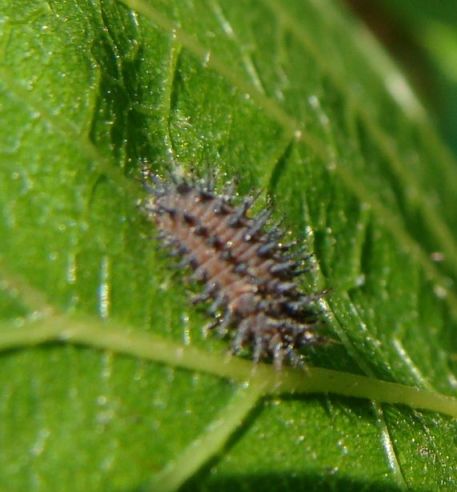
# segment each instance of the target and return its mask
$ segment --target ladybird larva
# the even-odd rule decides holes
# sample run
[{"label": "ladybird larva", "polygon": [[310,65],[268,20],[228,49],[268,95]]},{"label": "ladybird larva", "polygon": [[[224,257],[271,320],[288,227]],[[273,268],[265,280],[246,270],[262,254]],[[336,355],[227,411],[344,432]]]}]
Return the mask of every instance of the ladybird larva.
[{"label": "ladybird larva", "polygon": [[155,223],[161,243],[166,248],[182,258],[180,266],[193,269],[192,279],[205,285],[202,292],[194,298],[194,302],[212,302],[208,312],[215,319],[209,328],[216,328],[221,335],[230,335],[232,352],[238,353],[245,348],[249,348],[255,361],[272,359],[278,368],[286,361],[295,366],[303,364],[300,349],[320,343],[325,339],[317,333],[315,311],[312,304],[317,295],[307,295],[300,291],[294,278],[302,272],[302,264],[291,251],[291,245],[281,242],[284,233],[277,227],[267,228],[270,212],[269,208],[252,217],[248,214],[254,199],[249,197],[244,199],[240,205],[234,207],[232,197],[215,193],[208,182],[175,177],[166,181],[150,173],[146,187],[150,195],[143,203],[143,209],[151,221]]}]

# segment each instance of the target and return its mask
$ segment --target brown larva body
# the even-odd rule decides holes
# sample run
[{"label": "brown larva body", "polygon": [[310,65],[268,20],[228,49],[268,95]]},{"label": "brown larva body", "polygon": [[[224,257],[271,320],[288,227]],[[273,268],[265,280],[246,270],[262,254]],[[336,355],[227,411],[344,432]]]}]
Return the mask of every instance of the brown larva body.
[{"label": "brown larva body", "polygon": [[161,239],[164,245],[183,258],[182,266],[188,266],[194,270],[193,278],[205,284],[204,292],[197,297],[196,301],[214,300],[210,310],[215,319],[213,325],[221,334],[230,333],[232,337],[232,349],[236,353],[246,346],[252,349],[254,360],[272,358],[278,367],[286,357],[294,366],[300,363],[299,348],[315,344],[323,339],[315,333],[315,318],[311,305],[314,296],[305,295],[299,291],[293,278],[300,273],[296,268],[300,265],[287,252],[289,248],[280,242],[282,234],[278,229],[263,230],[270,214],[268,210],[251,219],[247,214],[253,200],[247,199],[241,206],[233,207],[228,197],[216,195],[202,184],[192,184],[184,180],[165,182],[153,176],[154,184],[149,189],[152,197],[145,202],[144,209],[156,224]]}]

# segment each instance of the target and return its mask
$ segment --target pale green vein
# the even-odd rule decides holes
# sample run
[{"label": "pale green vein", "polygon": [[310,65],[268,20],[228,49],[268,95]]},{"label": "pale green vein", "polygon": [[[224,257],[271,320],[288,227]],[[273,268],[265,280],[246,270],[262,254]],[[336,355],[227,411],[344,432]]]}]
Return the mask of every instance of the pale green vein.
[{"label": "pale green vein", "polygon": [[[210,50],[201,44],[198,40],[182,30],[179,26],[142,0],[123,0],[126,5],[144,15],[163,30],[170,33],[187,49],[202,60],[207,59],[207,66],[236,86],[241,92],[249,94],[256,103],[260,105],[270,117],[274,118],[294,139],[305,141],[325,162],[329,157],[325,145],[300,127],[299,123],[282,109],[276,102],[260,93],[250,84],[232,70],[230,66],[221,62],[213,53],[208,57]],[[412,254],[424,269],[429,279],[438,284],[440,290],[446,293],[446,301],[450,307],[453,316],[457,321],[457,296],[447,286],[447,278],[442,275],[414,238],[409,235],[402,224],[380,201],[375,198],[375,194],[366,189],[364,183],[354,175],[351,171],[341,164],[336,164],[334,169],[342,179],[345,185],[360,199],[371,206],[381,222],[393,235],[399,239],[399,244],[405,249],[408,254]],[[449,251],[449,244],[444,250]],[[440,233],[440,237],[447,235]]]},{"label": "pale green vein", "polygon": [[171,119],[171,108],[173,89],[176,79],[177,67],[179,58],[181,51],[181,45],[177,43],[174,39],[172,39],[167,67],[167,73],[162,98],[162,110],[163,112],[166,130],[165,135],[165,143],[169,157],[174,163],[175,159],[175,155],[173,141],[171,133],[170,121]]},{"label": "pale green vein", "polygon": [[45,295],[39,290],[34,288],[25,280],[22,277],[15,274],[8,268],[4,259],[0,255],[0,286],[10,293],[10,295],[18,298],[24,305],[24,306],[32,311],[32,315],[48,316],[54,313],[54,307],[48,303]]},{"label": "pale green vein", "polygon": [[256,383],[239,388],[230,402],[225,406],[221,415],[208,426],[199,437],[195,440],[181,453],[174,459],[166,465],[164,469],[155,476],[150,486],[150,492],[172,492],[177,490],[212,458],[223,451],[224,446],[233,434],[243,423],[247,416],[251,412],[263,395],[265,390],[265,384]]},{"label": "pale green vein", "polygon": [[376,424],[380,432],[381,445],[384,451],[389,467],[398,486],[406,490],[407,486],[406,480],[401,468],[400,461],[395,450],[395,446],[392,440],[384,415],[382,407],[378,402],[373,402],[372,406],[376,421]]},{"label": "pale green vein", "polygon": [[88,317],[53,316],[46,319],[33,322],[24,322],[24,327],[13,329],[6,323],[0,324],[0,350],[21,349],[39,344],[53,342],[63,342],[86,346],[115,352],[189,370],[203,372],[242,383],[264,386],[266,395],[297,394],[315,394],[330,393],[342,396],[367,399],[385,403],[400,404],[415,408],[438,412],[457,418],[457,399],[435,392],[349,373],[314,367],[304,369],[285,368],[277,372],[271,365],[263,364],[255,365],[250,361],[228,356],[225,360],[218,354],[211,354],[190,346],[182,346],[157,336],[130,331],[124,326],[113,321],[103,321]]}]

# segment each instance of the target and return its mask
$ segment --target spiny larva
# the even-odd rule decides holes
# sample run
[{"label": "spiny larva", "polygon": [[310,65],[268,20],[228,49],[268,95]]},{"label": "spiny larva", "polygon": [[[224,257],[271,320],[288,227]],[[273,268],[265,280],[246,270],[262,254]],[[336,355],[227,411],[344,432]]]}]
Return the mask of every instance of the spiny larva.
[{"label": "spiny larva", "polygon": [[145,172],[145,185],[150,195],[142,204],[142,208],[151,221],[155,223],[161,244],[174,255],[182,257],[181,266],[194,270],[191,279],[204,285],[202,292],[194,298],[193,302],[212,302],[209,312],[214,320],[210,328],[216,328],[219,334],[231,337],[232,352],[238,353],[246,348],[250,350],[255,361],[272,359],[277,367],[281,367],[285,359],[295,366],[303,364],[300,349],[322,343],[325,339],[316,332],[316,316],[313,303],[319,295],[309,295],[301,292],[294,278],[303,272],[303,261],[297,261],[297,255],[292,253],[293,245],[282,243],[283,233],[278,227],[267,228],[271,210],[267,208],[251,218],[249,212],[254,200],[250,197],[245,198],[241,204],[235,206],[231,194],[216,194],[209,181],[190,179],[174,176],[164,180],[151,173]]}]

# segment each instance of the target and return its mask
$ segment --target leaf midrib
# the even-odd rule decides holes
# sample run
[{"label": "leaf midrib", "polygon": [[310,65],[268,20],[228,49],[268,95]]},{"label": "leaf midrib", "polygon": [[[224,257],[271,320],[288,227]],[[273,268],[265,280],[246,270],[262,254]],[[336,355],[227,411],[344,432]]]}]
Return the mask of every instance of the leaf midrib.
[{"label": "leaf midrib", "polygon": [[[85,138],[81,138],[74,125],[67,121],[60,115],[54,115],[43,104],[39,104],[31,99],[30,93],[14,83],[13,79],[6,69],[1,69],[0,74],[3,81],[9,84],[11,92],[24,101],[35,110],[39,111],[66,140],[70,135],[79,137],[72,140],[75,144],[85,155],[96,163],[102,171],[110,176],[117,185],[128,192],[132,197],[138,194],[139,188],[122,174],[118,168],[111,165],[110,160],[102,155],[91,141]],[[395,217],[378,202],[373,201],[371,195],[351,173],[339,167],[342,174],[345,178],[346,185],[364,201],[371,201],[373,209],[381,219],[390,224],[390,229],[394,231],[396,237],[401,239],[400,244],[407,244],[409,249],[413,251],[416,259],[423,267],[429,277],[444,284],[445,279],[441,276],[436,268],[419,246],[405,231]],[[259,99],[268,103],[261,106],[268,113],[270,107],[275,107],[277,111],[283,115],[283,120],[288,122],[288,130],[292,131],[296,123],[273,101],[257,92],[253,87],[243,82],[243,89],[256,93]],[[179,41],[190,41],[190,46],[185,46],[198,55],[206,51],[187,35]],[[451,293],[446,299],[451,308],[453,314],[457,319],[457,296]],[[222,72],[215,70],[224,77],[226,70],[220,62],[216,61],[215,68],[223,67]],[[171,29],[172,23],[158,13],[160,20],[166,24]],[[242,81],[237,77],[231,77],[233,82],[239,86]],[[323,147],[319,146],[318,151],[322,158]],[[145,7],[141,1],[133,1],[129,3],[137,3]],[[177,65],[172,63],[170,69],[175,70]],[[145,15],[153,9],[147,6]]]}]

